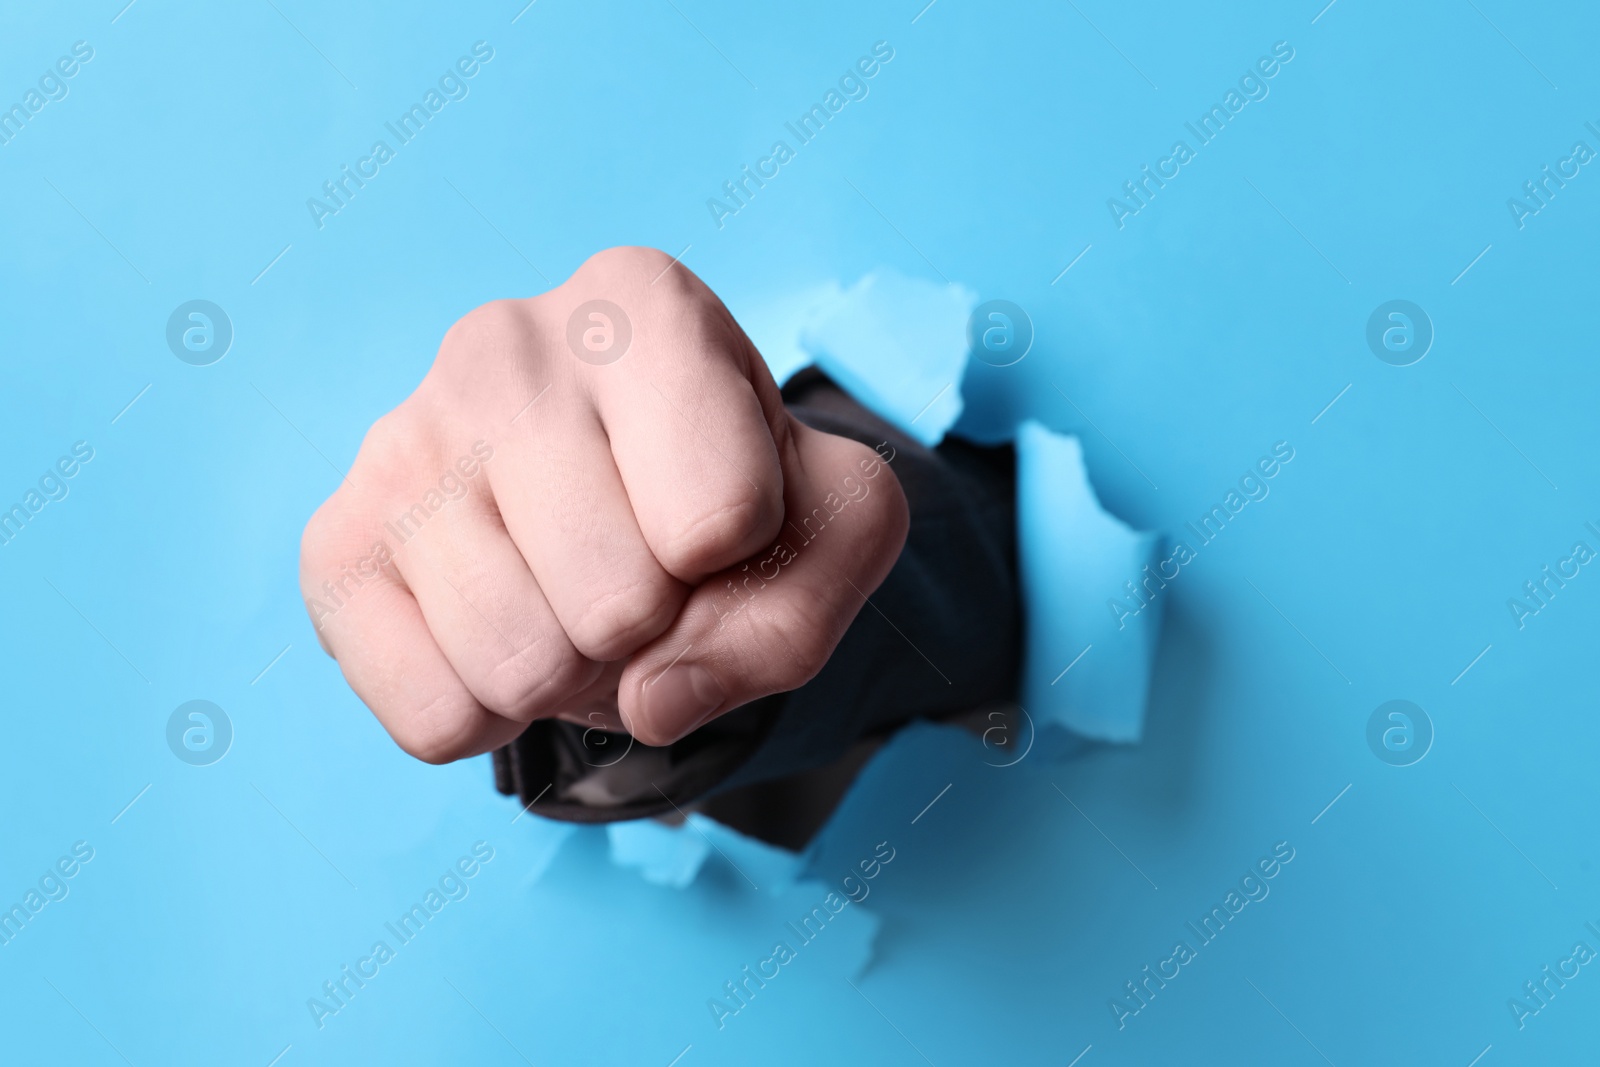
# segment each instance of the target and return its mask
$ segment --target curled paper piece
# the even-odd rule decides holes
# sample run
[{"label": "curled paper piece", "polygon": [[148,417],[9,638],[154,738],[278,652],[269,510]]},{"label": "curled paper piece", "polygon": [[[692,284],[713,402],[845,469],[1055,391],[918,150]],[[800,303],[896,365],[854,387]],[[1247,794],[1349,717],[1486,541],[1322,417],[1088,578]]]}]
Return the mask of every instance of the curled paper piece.
[{"label": "curled paper piece", "polygon": [[523,890],[537,883],[549,869],[562,847],[577,829],[576,824],[560,822],[533,816],[530,820],[530,832],[523,836],[534,843],[532,854],[524,857],[523,861],[527,866],[523,872],[521,883]]},{"label": "curled paper piece", "polygon": [[693,882],[710,851],[710,846],[705,838],[693,832],[687,824],[672,826],[649,818],[607,824],[611,861],[620,867],[637,869],[644,880],[652,884],[682,889]]},{"label": "curled paper piece", "polygon": [[647,882],[682,889],[693,883],[713,849],[736,871],[734,877],[763,892],[777,893],[789,889],[798,878],[803,860],[801,855],[755,840],[702,815],[690,814],[684,822],[674,826],[650,818],[607,825],[611,859],[617,866],[636,868]]},{"label": "curled paper piece", "polygon": [[1085,736],[1102,741],[1131,742],[1140,740],[1164,600],[1144,585],[1146,564],[1154,567],[1159,558],[1160,534],[1134,530],[1102,509],[1090,485],[1079,441],[1027,419],[1016,434],[1019,561],[1027,621],[1022,703],[1038,722],[1059,724]]},{"label": "curled paper piece", "polygon": [[868,408],[928,446],[937,444],[963,411],[960,383],[968,359],[967,326],[978,297],[963,286],[906,277],[892,270],[881,269],[868,274],[850,288],[821,303],[800,330],[799,345],[825,373]]}]

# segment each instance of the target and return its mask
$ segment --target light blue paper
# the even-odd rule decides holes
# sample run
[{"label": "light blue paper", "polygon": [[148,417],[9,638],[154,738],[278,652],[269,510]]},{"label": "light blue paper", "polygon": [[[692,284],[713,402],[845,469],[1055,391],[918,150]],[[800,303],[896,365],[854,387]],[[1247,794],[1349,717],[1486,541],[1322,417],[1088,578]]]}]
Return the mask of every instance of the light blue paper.
[{"label": "light blue paper", "polygon": [[[8,708],[0,909],[18,904],[81,838],[96,854],[0,951],[4,1063],[321,1065],[981,1063],[1566,1064],[1594,1060],[1595,970],[1549,982],[1600,918],[1595,809],[1597,571],[1547,580],[1600,520],[1592,297],[1600,170],[1571,164],[1574,142],[1595,148],[1594,4],[1521,13],[1508,2],[1171,6],[1160,13],[1114,3],[899,6],[678,4],[112,4],[7,5],[0,106],[24,105],[0,151],[0,270],[8,343],[0,392],[0,508],[48,500],[0,550]],[[1033,351],[1015,366],[969,365],[958,431],[1001,441],[1027,416],[1081,436],[1096,495],[1112,514],[1178,541],[1283,439],[1297,456],[1168,589],[1143,744],[1095,747],[1067,766],[1041,759],[1049,728],[1022,762],[957,730],[900,732],[830,824],[818,875],[835,884],[886,839],[898,858],[721,1029],[707,1008],[822,898],[805,879],[780,897],[754,891],[715,854],[684,892],[614,867],[599,829],[573,831],[537,885],[521,888],[550,838],[492,787],[487,758],[434,768],[401,753],[320,650],[296,585],[300,529],[347,474],[370,424],[417,388],[450,324],[486,300],[545,292],[601,247],[661,247],[718,293],[768,352],[747,314],[767,298],[886,265],[1016,302],[1034,324]],[[322,1029],[306,1008],[481,839],[497,856]],[[1297,856],[1174,981],[1164,959],[1280,840]],[[226,709],[235,729],[225,759],[195,767],[168,748],[167,717],[197,697]],[[174,309],[199,298],[225,309],[234,335],[225,359],[200,367],[174,353],[164,332]],[[1423,708],[1436,728],[1426,759],[1403,767],[1368,726],[1396,698]],[[1433,345],[1406,367],[1366,332],[1396,298],[1423,308]],[[96,453],[52,500],[40,480],[80,439]],[[834,88],[848,103],[805,142],[787,129]],[[433,89],[448,102],[404,145],[389,130]],[[1404,975],[1404,1010],[1373,1010],[1373,974]],[[838,79],[882,37],[895,59],[842,89]],[[458,85],[439,78],[482,39],[496,57]],[[847,985],[868,916],[882,917],[869,972]],[[43,78],[82,39],[95,55],[62,84]],[[346,204],[320,227],[306,205],[337,180]],[[375,178],[350,179],[380,137],[397,150]],[[731,219],[706,210],[728,182],[746,201]],[[795,151],[772,177],[776,139]]]}]

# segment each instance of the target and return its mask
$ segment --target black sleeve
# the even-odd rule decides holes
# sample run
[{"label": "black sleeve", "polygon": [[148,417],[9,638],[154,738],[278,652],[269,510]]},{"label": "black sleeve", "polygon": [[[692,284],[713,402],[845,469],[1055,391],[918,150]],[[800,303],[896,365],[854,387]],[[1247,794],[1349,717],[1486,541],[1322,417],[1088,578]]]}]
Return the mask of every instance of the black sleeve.
[{"label": "black sleeve", "polygon": [[594,824],[666,814],[722,793],[829,764],[863,738],[887,734],[912,719],[944,717],[1015,696],[1022,648],[1022,617],[1014,529],[1014,461],[1010,448],[984,448],[951,438],[930,450],[867,411],[815,369],[792,378],[782,391],[789,410],[806,425],[876,447],[899,478],[910,505],[910,526],[904,550],[881,587],[868,599],[823,670],[802,688],[742,705],[666,748],[643,746],[630,737],[552,719],[535,721],[517,740],[493,753],[496,787],[541,816]]}]

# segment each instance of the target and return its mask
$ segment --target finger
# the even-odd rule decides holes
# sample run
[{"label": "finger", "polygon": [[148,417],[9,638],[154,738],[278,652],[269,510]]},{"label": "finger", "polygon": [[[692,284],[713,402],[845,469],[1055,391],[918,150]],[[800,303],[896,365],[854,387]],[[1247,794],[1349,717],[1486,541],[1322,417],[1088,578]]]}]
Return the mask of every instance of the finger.
[{"label": "finger", "polygon": [[598,678],[604,665],[583,657],[572,644],[491,503],[475,495],[437,513],[394,557],[440,650],[477,701],[496,714],[524,723],[551,713]]},{"label": "finger", "polygon": [[755,699],[802,686],[822,668],[869,595],[889,573],[903,546],[909,520],[904,494],[889,467],[864,445],[810,429],[791,420],[789,446],[783,459],[785,522],[776,540],[743,565],[720,572],[693,591],[674,627],[634,656],[623,673],[618,692],[620,711],[635,737],[651,746],[670,743],[717,715]]},{"label": "finger", "polygon": [[617,684],[627,661],[618,661],[602,665],[603,671],[598,678],[585,689],[565,701],[556,713],[556,717],[589,728],[598,728],[612,732],[626,732],[626,727],[619,717],[616,700]]},{"label": "finger", "polygon": [[621,660],[667,629],[689,591],[662,568],[645,542],[612,459],[605,434],[591,410],[551,405],[547,417],[529,420],[496,448],[496,461],[486,465],[496,504],[511,538],[575,650],[591,661]]},{"label": "finger", "polygon": [[707,290],[694,301],[674,290],[705,287],[686,272],[676,270],[661,279],[647,299],[654,312],[637,316],[632,347],[619,363],[596,369],[594,388],[597,406],[638,524],[651,551],[671,575],[690,584],[748,557],[775,537],[783,517],[782,480],[774,431],[752,382],[753,376],[770,377],[758,354],[724,307]]},{"label": "finger", "polygon": [[467,689],[435,641],[412,594],[397,579],[382,575],[349,592],[332,614],[323,620],[322,633],[350,686],[404,751],[425,762],[440,764],[489,751],[516,738],[526,726],[488,711]]}]

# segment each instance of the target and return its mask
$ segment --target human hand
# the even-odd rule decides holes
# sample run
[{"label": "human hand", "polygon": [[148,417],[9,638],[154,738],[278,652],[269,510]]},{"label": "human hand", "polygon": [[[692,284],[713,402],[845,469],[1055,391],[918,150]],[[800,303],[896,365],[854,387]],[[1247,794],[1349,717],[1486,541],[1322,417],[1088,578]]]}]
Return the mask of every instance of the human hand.
[{"label": "human hand", "polygon": [[764,361],[719,299],[688,270],[654,249],[614,248],[593,256],[560,286],[532,299],[495,301],[470,312],[448,331],[431,370],[413,395],[371,427],[345,483],[315,512],[302,538],[301,586],[324,648],[337,659],[348,682],[404,750],[432,764],[494,750],[544,716],[628,731],[646,745],[668,744],[735,706],[802,685],[817,673],[902,550],[909,522],[905,496],[884,459],[862,444],[808,428],[788,414]]}]

